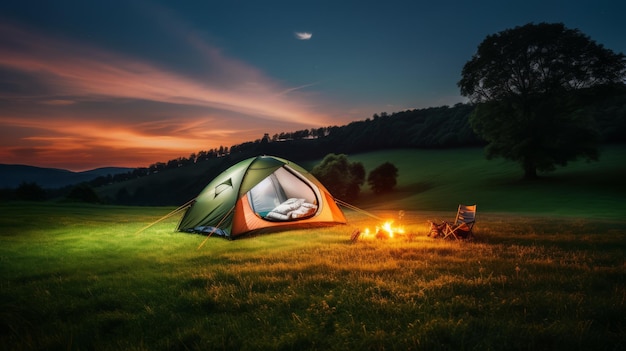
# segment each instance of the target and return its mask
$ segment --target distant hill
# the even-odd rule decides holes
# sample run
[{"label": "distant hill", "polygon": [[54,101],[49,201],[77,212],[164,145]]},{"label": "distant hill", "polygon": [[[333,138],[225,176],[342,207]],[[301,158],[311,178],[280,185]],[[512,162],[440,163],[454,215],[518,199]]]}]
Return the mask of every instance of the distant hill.
[{"label": "distant hill", "polygon": [[52,168],[44,168],[25,165],[14,165],[0,164],[0,188],[15,188],[24,182],[30,183],[34,182],[43,188],[57,188],[89,181],[101,176],[113,175],[132,171],[132,168],[112,167],[107,167],[81,172],[73,172],[68,170]]},{"label": "distant hill", "polygon": [[183,204],[193,198],[217,175],[240,160],[229,157],[223,157],[200,162],[190,166],[164,170],[156,173],[120,182],[116,182],[95,188],[100,198],[106,203],[126,205],[142,205],[159,206],[166,205],[170,206]]}]

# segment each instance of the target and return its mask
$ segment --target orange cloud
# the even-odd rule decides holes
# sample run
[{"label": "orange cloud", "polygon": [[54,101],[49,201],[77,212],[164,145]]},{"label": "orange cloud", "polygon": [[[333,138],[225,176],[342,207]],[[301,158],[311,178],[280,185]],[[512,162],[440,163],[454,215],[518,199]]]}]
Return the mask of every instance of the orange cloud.
[{"label": "orange cloud", "polygon": [[252,118],[256,118],[295,122],[306,119],[310,125],[326,125],[329,117],[311,110],[305,105],[310,102],[301,100],[298,96],[287,96],[283,93],[291,89],[280,86],[256,70],[236,60],[224,57],[219,51],[205,43],[196,45],[207,60],[207,64],[217,68],[228,81],[218,81],[205,79],[201,77],[194,79],[187,77],[149,63],[52,38],[33,35],[27,32],[1,26],[0,32],[21,43],[18,50],[9,45],[1,48],[0,65],[8,69],[35,74],[47,85],[54,88],[54,93],[60,95],[141,99],[169,103],[212,107],[248,115]]},{"label": "orange cloud", "polygon": [[[26,160],[38,160],[37,165],[57,167],[61,164],[70,169],[85,169],[107,165],[135,167],[144,166],[160,161],[162,162],[182,156],[186,157],[191,153],[216,147],[220,145],[232,146],[233,135],[242,135],[250,140],[257,138],[261,135],[259,130],[246,131],[224,128],[211,128],[210,123],[193,120],[189,123],[173,125],[174,121],[147,122],[140,124],[135,128],[99,120],[76,123],[76,119],[57,118],[53,119],[14,119],[0,118],[0,124],[10,125],[13,130],[19,129],[29,131],[28,136],[24,136],[16,143],[7,145],[1,141],[0,159],[5,163],[30,163]],[[142,132],[142,130],[159,130],[168,129],[170,134]]]},{"label": "orange cloud", "polygon": [[[227,146],[259,138],[264,132],[285,131],[331,125],[331,116],[317,111],[318,103],[301,91],[309,85],[298,87],[282,86],[253,67],[224,55],[217,49],[195,36],[188,36],[188,42],[217,74],[190,76],[147,61],[52,37],[5,24],[0,25],[0,69],[29,78],[33,90],[0,91],[0,101],[9,107],[0,111],[0,162],[79,168],[108,165],[142,166],[223,145]],[[142,108],[140,102],[149,102],[154,106]]]}]

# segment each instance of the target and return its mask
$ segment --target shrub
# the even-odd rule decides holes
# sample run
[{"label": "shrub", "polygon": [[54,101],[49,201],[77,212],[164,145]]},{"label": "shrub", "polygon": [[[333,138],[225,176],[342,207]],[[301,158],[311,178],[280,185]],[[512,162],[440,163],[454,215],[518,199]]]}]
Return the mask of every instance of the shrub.
[{"label": "shrub", "polygon": [[101,202],[98,196],[92,188],[86,184],[81,184],[74,187],[67,196],[67,199],[80,202],[95,203],[99,203]]},{"label": "shrub", "polygon": [[345,154],[327,154],[324,158],[321,163],[315,166],[311,172],[330,192],[334,196],[340,199],[348,201],[354,200],[358,197],[360,190],[360,186],[365,182],[365,171],[363,165],[359,162],[349,162]]},{"label": "shrub", "polygon": [[394,165],[389,162],[385,162],[370,172],[367,180],[370,187],[374,193],[379,193],[388,192],[392,190],[395,186],[397,184],[398,170]]},{"label": "shrub", "polygon": [[30,183],[26,182],[22,182],[15,192],[15,195],[18,200],[31,201],[42,201],[46,199],[46,193],[43,188],[41,188],[38,184],[34,182]]}]

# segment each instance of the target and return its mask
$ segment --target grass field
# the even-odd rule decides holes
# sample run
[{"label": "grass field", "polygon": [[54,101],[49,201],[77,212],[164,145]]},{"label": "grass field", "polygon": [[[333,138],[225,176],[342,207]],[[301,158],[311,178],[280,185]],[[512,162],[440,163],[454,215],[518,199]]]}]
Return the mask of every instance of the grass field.
[{"label": "grass field", "polygon": [[[378,216],[394,220],[414,237],[401,236],[387,240],[364,238],[354,243],[349,240],[352,230],[378,226],[381,222],[359,212],[346,211],[348,225],[254,235],[234,242],[212,237],[200,248],[206,237],[174,232],[178,216],[159,223],[139,234],[135,232],[169,212],[172,208],[107,206],[46,203],[0,203],[0,343],[6,350],[305,350],[624,350],[626,346],[626,240],[623,175],[624,148],[612,148],[599,164],[575,164],[535,185],[517,181],[519,172],[514,165],[483,161],[478,150],[381,153],[352,156],[370,169],[389,159],[401,169],[398,192],[378,199],[366,192],[358,205]],[[471,242],[433,240],[425,236],[427,219],[452,219],[458,202],[478,202],[477,239]],[[406,211],[401,220],[397,210]]]}]

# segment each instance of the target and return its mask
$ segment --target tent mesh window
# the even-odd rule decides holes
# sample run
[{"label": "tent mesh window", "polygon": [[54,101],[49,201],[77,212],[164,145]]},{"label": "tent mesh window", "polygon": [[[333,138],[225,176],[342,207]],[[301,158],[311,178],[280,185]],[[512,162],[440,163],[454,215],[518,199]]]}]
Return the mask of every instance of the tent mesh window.
[{"label": "tent mesh window", "polygon": [[284,167],[280,167],[276,171],[253,187],[247,194],[249,202],[254,212],[260,217],[266,219],[268,214],[278,209],[283,208],[285,203],[293,203],[293,199],[298,199],[301,204],[306,203],[315,205],[319,204],[313,185],[297,176]]}]

